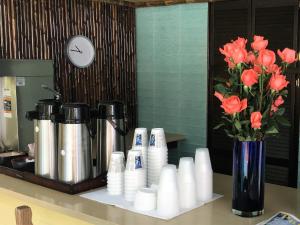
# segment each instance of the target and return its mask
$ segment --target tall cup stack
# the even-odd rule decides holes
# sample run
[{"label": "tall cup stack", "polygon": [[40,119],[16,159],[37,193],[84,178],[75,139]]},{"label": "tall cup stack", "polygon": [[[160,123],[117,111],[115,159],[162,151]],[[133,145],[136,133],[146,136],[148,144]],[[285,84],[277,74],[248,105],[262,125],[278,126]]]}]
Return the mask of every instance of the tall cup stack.
[{"label": "tall cup stack", "polygon": [[149,141],[149,145],[147,157],[148,162],[147,165],[147,176],[148,186],[150,186],[153,184],[158,184],[161,171],[164,166],[167,165],[168,159],[168,152],[165,135],[164,130],[163,128],[156,128],[152,129]]},{"label": "tall cup stack", "polygon": [[192,157],[184,157],[180,159],[178,173],[178,179],[179,197],[180,207],[183,209],[187,209],[195,207],[197,202],[197,193],[196,188],[195,173],[195,169],[194,162]]},{"label": "tall cup stack", "polygon": [[177,173],[176,166],[170,164],[163,167],[160,178],[159,179],[159,183],[157,193],[157,213],[162,216],[169,217],[176,216],[174,215],[178,214],[180,209],[178,185],[177,177]]},{"label": "tall cup stack", "polygon": [[195,171],[196,181],[197,195],[197,199],[200,201],[205,202],[213,198],[213,173],[209,154],[209,150],[206,148],[198,148],[197,150],[196,148],[195,161]]}]

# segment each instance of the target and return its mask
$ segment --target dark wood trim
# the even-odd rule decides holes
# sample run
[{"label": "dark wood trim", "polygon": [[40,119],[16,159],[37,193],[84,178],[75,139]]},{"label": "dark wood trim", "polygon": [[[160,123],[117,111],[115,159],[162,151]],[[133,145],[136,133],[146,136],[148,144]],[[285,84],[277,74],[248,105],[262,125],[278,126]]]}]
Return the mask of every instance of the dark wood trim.
[{"label": "dark wood trim", "polygon": [[154,1],[152,0],[152,1],[134,2],[131,3],[135,6],[133,7],[146,7],[161,6],[165,6],[178,4],[195,3],[204,3],[213,2],[226,1],[230,1],[228,0],[158,0]]},{"label": "dark wood trim", "polygon": [[[299,113],[296,112],[300,110],[298,109],[300,105],[298,104],[297,103],[297,99],[300,97],[296,95],[298,94],[299,95],[298,89],[296,85],[297,76],[300,74],[292,72],[291,75],[292,79],[291,80],[291,93],[294,98],[292,98],[291,107],[292,112],[293,112],[291,120],[292,124],[291,129],[291,136],[290,138],[291,148],[289,152],[289,158],[290,162],[288,168],[289,166],[289,186],[293,187],[297,187],[298,169],[298,165],[299,143]],[[299,14],[299,5],[297,4],[294,8],[294,20],[293,37],[294,35],[293,47],[294,49],[298,49],[298,34],[299,30],[298,26],[299,20],[298,22]],[[295,72],[300,68],[296,68]],[[297,3],[299,1],[293,1]]]},{"label": "dark wood trim", "polygon": [[209,17],[208,22],[209,20],[208,29],[209,40],[208,47],[208,74],[208,92],[207,99],[208,103],[207,114],[207,146],[210,147],[212,143],[211,142],[211,136],[212,118],[212,114],[211,112],[213,111],[211,102],[213,101],[213,95],[209,93],[213,93],[213,76],[212,78],[213,71],[214,59],[212,51],[214,48],[214,3],[210,3],[209,6]]}]

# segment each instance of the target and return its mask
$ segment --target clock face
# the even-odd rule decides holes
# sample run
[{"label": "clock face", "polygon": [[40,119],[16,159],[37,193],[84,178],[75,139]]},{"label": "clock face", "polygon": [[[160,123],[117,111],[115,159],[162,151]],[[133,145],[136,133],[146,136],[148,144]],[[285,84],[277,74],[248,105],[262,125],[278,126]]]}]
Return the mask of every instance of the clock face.
[{"label": "clock face", "polygon": [[76,66],[80,68],[84,68],[89,66],[94,60],[95,54],[95,50],[93,45],[90,39],[84,36],[78,35],[79,36],[75,36],[70,39],[67,45],[66,52],[67,50],[67,55],[71,63]]}]

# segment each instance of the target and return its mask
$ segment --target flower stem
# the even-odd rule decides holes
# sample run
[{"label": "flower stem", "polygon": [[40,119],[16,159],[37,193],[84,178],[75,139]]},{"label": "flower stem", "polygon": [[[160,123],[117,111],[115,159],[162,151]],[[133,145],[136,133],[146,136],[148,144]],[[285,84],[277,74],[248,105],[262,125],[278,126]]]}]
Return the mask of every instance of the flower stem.
[{"label": "flower stem", "polygon": [[259,85],[260,93],[259,106],[259,110],[261,113],[262,108],[263,94],[263,78],[264,74],[261,74],[259,78]]}]

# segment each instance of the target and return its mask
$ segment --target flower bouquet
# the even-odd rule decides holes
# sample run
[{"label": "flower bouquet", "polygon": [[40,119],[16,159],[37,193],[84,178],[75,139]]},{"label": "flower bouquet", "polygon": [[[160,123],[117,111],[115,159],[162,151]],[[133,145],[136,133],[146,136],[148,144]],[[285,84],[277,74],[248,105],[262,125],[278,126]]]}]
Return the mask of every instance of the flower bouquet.
[{"label": "flower bouquet", "polygon": [[286,48],[282,51],[278,50],[277,53],[281,59],[280,64],[276,64],[276,54],[271,50],[266,49],[269,41],[260,36],[254,36],[254,40],[251,44],[252,50],[247,52],[246,47],[247,39],[239,38],[231,42],[224,45],[224,47],[219,49],[224,56],[228,66],[228,79],[222,78],[215,78],[218,82],[215,86],[215,95],[221,102],[221,106],[224,110],[223,120],[215,129],[223,127],[227,135],[240,141],[259,141],[264,139],[265,137],[275,135],[279,133],[279,128],[278,124],[285,125],[289,125],[289,123],[283,115],[285,110],[283,106],[284,100],[288,93],[287,87],[289,83],[286,79],[285,73],[288,66],[296,60],[296,51]]},{"label": "flower bouquet", "polygon": [[268,41],[261,36],[254,36],[254,40],[251,44],[251,51],[246,50],[247,39],[239,38],[224,45],[224,47],[219,49],[224,56],[228,66],[228,77],[224,78],[216,78],[215,95],[221,102],[221,108],[225,111],[221,117],[222,121],[214,129],[223,128],[227,135],[235,140],[233,151],[233,190],[232,209],[233,213],[242,216],[250,217],[263,214],[264,209],[264,195],[265,151],[264,139],[269,136],[273,136],[279,133],[279,125],[289,126],[289,122],[284,116],[285,110],[283,106],[284,100],[287,96],[288,92],[287,87],[289,83],[284,75],[288,66],[296,60],[296,53],[293,49],[286,48],[282,51],[278,49],[277,53],[280,59],[280,63],[276,65],[276,54],[271,50],[267,49]]}]

